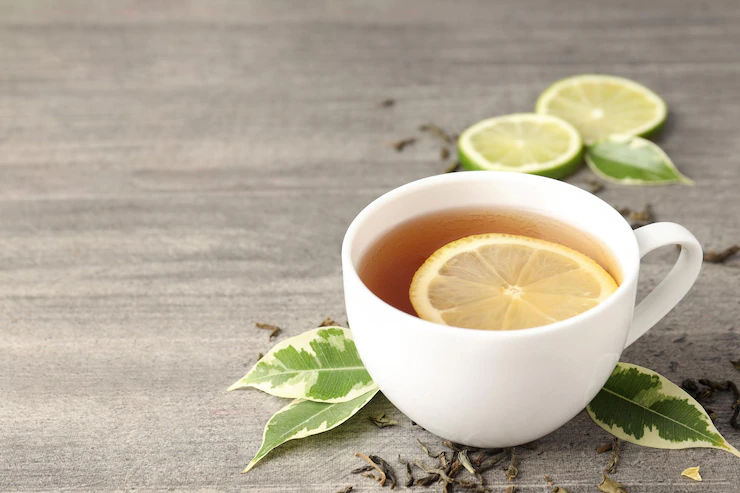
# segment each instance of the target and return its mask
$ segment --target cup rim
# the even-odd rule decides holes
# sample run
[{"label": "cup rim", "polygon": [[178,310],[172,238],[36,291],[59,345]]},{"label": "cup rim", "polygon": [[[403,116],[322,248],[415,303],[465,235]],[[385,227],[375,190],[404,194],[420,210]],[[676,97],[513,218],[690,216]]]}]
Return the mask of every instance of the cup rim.
[{"label": "cup rim", "polygon": [[[440,175],[422,178],[397,187],[379,196],[361,210],[350,224],[343,239],[341,253],[343,275],[350,278],[363,291],[385,307],[394,311],[403,318],[408,317],[409,322],[426,325],[425,330],[446,334],[462,331],[475,337],[494,338],[512,338],[535,337],[543,334],[565,329],[570,326],[596,318],[626,295],[637,281],[639,270],[639,247],[631,226],[612,206],[602,199],[583,189],[562,181],[541,176],[514,172],[494,171],[474,171]],[[489,179],[491,173],[509,180],[531,181],[535,183],[550,186],[561,187],[571,193],[579,194],[583,197],[604,203],[611,208],[615,216],[624,226],[624,230],[629,233],[636,264],[631,266],[618,259],[622,271],[623,279],[614,293],[596,306],[573,317],[541,326],[518,330],[484,330],[444,325],[422,319],[407,313],[387,303],[370,290],[360,278],[351,256],[352,245],[359,229],[368,217],[378,209],[399,197],[437,183],[475,182]]]}]

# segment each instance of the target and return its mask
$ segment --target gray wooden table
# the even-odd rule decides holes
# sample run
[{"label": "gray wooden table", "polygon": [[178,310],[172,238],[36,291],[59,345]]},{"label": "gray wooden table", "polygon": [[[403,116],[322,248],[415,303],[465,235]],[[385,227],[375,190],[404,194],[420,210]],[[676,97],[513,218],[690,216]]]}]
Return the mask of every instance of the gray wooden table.
[{"label": "gray wooden table", "polygon": [[[348,423],[333,432],[284,445],[247,476],[239,473],[258,447],[264,423],[284,402],[258,392],[224,393],[273,343],[253,325],[257,320],[283,326],[282,339],[312,328],[327,316],[345,320],[338,248],[353,215],[378,195],[403,183],[442,171],[437,141],[419,134],[416,127],[430,121],[456,132],[485,117],[531,110],[540,91],[559,77],[590,71],[623,75],[647,84],[666,98],[672,113],[661,144],[697,186],[652,188],[607,187],[600,195],[615,206],[651,203],[658,218],[686,224],[706,247],[717,248],[739,241],[740,93],[740,5],[737,1],[483,2],[364,1],[311,3],[302,1],[0,1],[0,491],[224,490],[332,492],[349,484],[362,492],[380,491],[373,481],[350,474],[356,450],[389,458],[417,455],[415,437],[437,448],[439,440],[413,425],[381,396]],[[727,360],[740,355],[740,268],[707,264],[693,290],[656,328],[625,352],[624,360],[651,367],[677,382],[687,377],[739,378]],[[634,492],[740,492],[740,460],[712,450],[661,451],[625,444],[616,477]],[[608,437],[584,413],[540,442],[537,450],[521,452],[519,492],[548,492],[543,473],[575,492],[594,491],[607,458],[594,452]],[[672,263],[675,251],[653,254],[644,261],[641,292],[655,285]],[[717,400],[718,427],[729,441],[740,447],[740,431],[729,428],[729,396]],[[376,429],[367,417],[382,410],[401,421],[396,428]],[[705,483],[690,483],[679,472],[700,464]],[[397,154],[387,143],[406,137],[420,137],[416,144]],[[502,470],[485,476],[498,492],[507,485]],[[581,186],[588,172],[584,169],[568,180]],[[394,97],[396,106],[381,109],[377,102]]]}]

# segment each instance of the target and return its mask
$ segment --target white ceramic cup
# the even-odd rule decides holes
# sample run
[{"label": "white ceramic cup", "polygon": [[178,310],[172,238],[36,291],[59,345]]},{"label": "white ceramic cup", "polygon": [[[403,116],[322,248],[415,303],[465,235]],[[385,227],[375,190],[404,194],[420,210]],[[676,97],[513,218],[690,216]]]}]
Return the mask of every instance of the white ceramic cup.
[{"label": "white ceramic cup", "polygon": [[[344,237],[342,259],[347,314],[355,342],[365,366],[386,397],[407,416],[434,434],[465,445],[481,447],[507,447],[529,442],[554,431],[578,414],[602,388],[626,347],[640,337],[678,303],[694,283],[702,263],[702,247],[685,227],[672,223],[655,223],[633,230],[620,213],[594,195],[564,182],[542,177],[516,173],[475,171],[430,177],[400,187],[373,201],[355,218]],[[383,234],[408,219],[438,211],[462,207],[501,208],[535,212],[569,224],[608,245],[621,268],[623,279],[615,293],[597,306],[577,316],[545,326],[515,331],[485,331],[451,327],[428,322],[403,312],[383,302],[364,285],[356,271],[365,251]],[[640,258],[657,247],[681,245],[680,257],[666,278],[635,308]]]}]

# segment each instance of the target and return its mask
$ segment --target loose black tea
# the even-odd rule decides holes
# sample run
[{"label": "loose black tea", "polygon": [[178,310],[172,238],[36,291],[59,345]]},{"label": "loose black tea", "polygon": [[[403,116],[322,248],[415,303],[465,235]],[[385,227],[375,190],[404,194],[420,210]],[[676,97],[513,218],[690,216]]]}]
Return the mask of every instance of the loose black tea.
[{"label": "loose black tea", "polygon": [[615,437],[612,444],[611,451],[610,459],[604,471],[610,474],[613,474],[617,472],[617,466],[619,461],[620,455],[620,440]]},{"label": "loose black tea", "polygon": [[628,493],[627,489],[622,484],[611,479],[605,475],[602,475],[602,480],[598,486],[599,491],[606,493]]},{"label": "loose black tea", "polygon": [[420,216],[402,223],[381,236],[368,250],[360,261],[358,271],[361,279],[372,292],[385,302],[409,314],[416,315],[409,298],[409,290],[413,276],[430,255],[449,242],[471,235],[489,233],[505,233],[526,236],[560,244],[580,252],[600,264],[617,282],[621,282],[621,272],[609,249],[599,241],[574,227],[554,219],[523,211],[477,209],[453,209]]},{"label": "loose black tea", "polygon": [[387,98],[389,99],[382,100],[379,104],[380,107],[386,108],[391,107],[395,105],[395,100],[391,98]]},{"label": "loose black tea", "polygon": [[448,159],[450,155],[449,149],[446,147],[442,147],[440,150],[440,158],[443,162],[444,161]]},{"label": "loose black tea", "polygon": [[404,148],[415,143],[417,139],[415,138],[406,138],[408,139],[403,139],[395,142],[390,145],[398,152],[403,152]]},{"label": "loose black tea", "polygon": [[430,123],[420,125],[419,130],[428,133],[436,137],[446,144],[452,144],[455,139],[441,128],[437,125]]},{"label": "loose black tea", "polygon": [[733,245],[718,252],[714,250],[707,250],[704,254],[704,261],[711,263],[724,263],[725,261],[739,252],[740,252],[740,245]]},{"label": "loose black tea", "polygon": [[460,165],[459,161],[454,161],[442,172],[445,173],[451,173],[459,170],[460,169]]},{"label": "loose black tea", "polygon": [[378,427],[383,428],[391,426],[394,426],[398,424],[398,422],[390,418],[384,413],[376,416],[369,416],[370,421]]},{"label": "loose black tea", "polygon": [[597,194],[604,189],[604,184],[600,181],[593,178],[586,178],[585,181],[589,186],[589,187],[588,191],[593,194]]},{"label": "loose black tea", "polygon": [[265,330],[269,330],[270,332],[269,336],[269,340],[271,340],[276,337],[280,333],[282,329],[281,328],[271,324],[261,323],[255,323],[255,327]]}]

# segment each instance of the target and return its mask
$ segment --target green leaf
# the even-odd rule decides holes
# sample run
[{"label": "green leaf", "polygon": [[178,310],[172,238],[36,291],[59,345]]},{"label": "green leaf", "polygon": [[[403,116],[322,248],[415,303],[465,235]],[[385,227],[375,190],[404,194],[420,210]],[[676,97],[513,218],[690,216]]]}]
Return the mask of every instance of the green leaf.
[{"label": "green leaf", "polygon": [[272,450],[285,442],[321,433],[333,429],[346,421],[355,414],[371,400],[377,394],[378,388],[346,402],[336,403],[322,403],[300,399],[296,399],[280,410],[268,421],[263,434],[263,442],[259,450],[243,472],[245,473],[252,469],[256,463],[266,456]]},{"label": "green leaf", "polygon": [[632,185],[646,185],[676,183],[680,183],[692,185],[693,181],[681,174],[667,155],[655,144],[645,139],[638,137],[614,136],[589,146],[586,155],[586,161],[591,170],[603,179],[621,184]]},{"label": "green leaf", "polygon": [[700,404],[679,387],[657,373],[639,366],[623,363],[619,363],[603,388],[587,407],[587,412],[598,425],[616,437],[641,446],[668,449],[677,449],[701,447],[722,449],[740,457],[740,452],[731,445],[721,436]]},{"label": "green leaf", "polygon": [[322,327],[307,332],[279,343],[259,361],[247,375],[230,387],[229,391],[253,387],[279,397],[305,399],[320,402],[343,402],[351,400],[377,387],[366,370],[358,354],[349,329],[338,327]]}]

